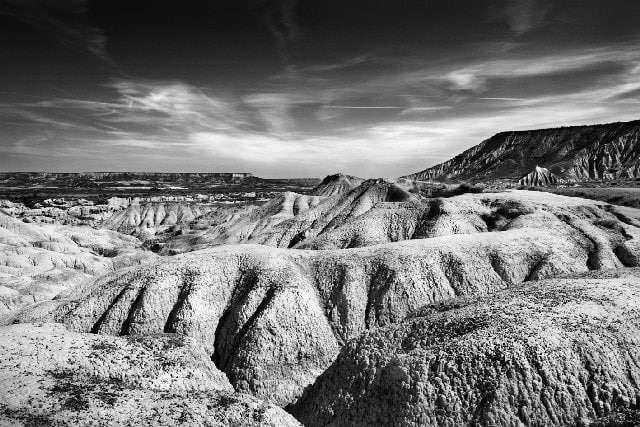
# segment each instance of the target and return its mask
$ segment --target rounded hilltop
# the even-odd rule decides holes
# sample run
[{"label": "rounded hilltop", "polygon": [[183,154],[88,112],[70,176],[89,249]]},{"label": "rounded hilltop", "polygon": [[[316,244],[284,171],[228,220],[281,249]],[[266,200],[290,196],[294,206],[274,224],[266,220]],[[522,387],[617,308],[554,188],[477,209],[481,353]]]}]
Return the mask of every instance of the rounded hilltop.
[{"label": "rounded hilltop", "polygon": [[337,174],[329,175],[324,178],[322,182],[314,189],[313,194],[320,196],[332,196],[343,193],[352,189],[362,184],[365,180],[361,178],[340,173],[335,173]]}]

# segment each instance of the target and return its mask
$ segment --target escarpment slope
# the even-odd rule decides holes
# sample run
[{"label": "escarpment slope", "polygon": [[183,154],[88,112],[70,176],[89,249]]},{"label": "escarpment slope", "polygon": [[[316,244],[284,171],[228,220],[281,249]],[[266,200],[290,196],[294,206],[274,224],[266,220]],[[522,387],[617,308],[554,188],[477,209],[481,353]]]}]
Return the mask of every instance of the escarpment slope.
[{"label": "escarpment slope", "polygon": [[538,166],[548,169],[552,174],[566,181],[580,181],[640,178],[640,121],[587,126],[563,127],[561,128],[499,133],[443,163],[404,177],[419,180],[511,180],[515,182],[528,174]]},{"label": "escarpment slope", "polygon": [[58,324],[25,325],[0,327],[0,424],[14,426],[53,425],[60,426],[135,425],[288,426],[299,426],[297,422],[282,410],[250,396],[235,393],[227,378],[216,368],[202,348],[195,340],[170,334],[143,337],[115,337],[75,333]]},{"label": "escarpment slope", "polygon": [[[425,304],[462,295],[487,293],[526,281],[588,271],[591,256],[598,250],[592,240],[571,226],[559,222],[544,229],[519,228],[506,231],[447,236],[353,249],[326,251],[294,251],[257,245],[228,246],[176,256],[151,265],[109,275],[81,287],[67,300],[54,301],[39,319],[63,322],[78,331],[117,335],[131,335],[173,332],[197,338],[237,390],[280,404],[289,403],[332,362],[341,345],[369,328],[400,321],[411,311]],[[27,312],[14,317],[13,321],[34,318]]]},{"label": "escarpment slope", "polygon": [[640,322],[637,309],[640,303],[640,271],[622,270],[570,279],[554,279],[498,292],[487,296],[451,300],[445,303],[427,306],[402,322],[365,333],[345,346],[335,362],[303,395],[289,410],[307,426],[370,425],[587,425],[595,419],[636,407],[640,388]]}]

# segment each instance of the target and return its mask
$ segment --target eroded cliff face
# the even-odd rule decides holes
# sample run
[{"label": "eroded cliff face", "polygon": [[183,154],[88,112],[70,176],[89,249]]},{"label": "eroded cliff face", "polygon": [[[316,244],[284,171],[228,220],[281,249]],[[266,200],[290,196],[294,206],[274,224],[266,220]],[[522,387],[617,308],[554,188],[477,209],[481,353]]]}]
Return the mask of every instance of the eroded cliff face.
[{"label": "eroded cliff face", "polygon": [[365,180],[361,178],[343,174],[336,174],[325,177],[323,180],[313,191],[313,195],[323,196],[328,197],[337,195],[348,192],[362,184]]},{"label": "eroded cliff face", "polygon": [[579,181],[640,178],[640,121],[528,131],[499,133],[446,162],[405,177],[410,179],[425,180],[483,180],[504,179],[517,181],[533,171],[538,166],[545,168],[560,179],[572,182]]},{"label": "eroded cliff face", "polygon": [[165,231],[171,227],[178,225],[187,225],[195,219],[215,209],[209,206],[201,206],[193,204],[171,203],[151,203],[147,204],[133,204],[129,206],[124,210],[116,213],[102,223],[101,228],[113,230],[126,234],[131,234],[140,233],[143,235],[153,235],[159,232]]},{"label": "eroded cliff face", "polygon": [[368,180],[357,186],[358,178],[338,175],[328,177],[314,192],[333,195],[304,195],[286,191],[258,208],[196,236],[188,236],[184,239],[174,239],[163,249],[162,254],[173,254],[227,244],[253,243],[286,248],[297,248],[310,239],[346,224],[368,212],[381,203],[391,203],[396,205],[405,202],[418,202],[418,198],[389,181],[381,179]]}]

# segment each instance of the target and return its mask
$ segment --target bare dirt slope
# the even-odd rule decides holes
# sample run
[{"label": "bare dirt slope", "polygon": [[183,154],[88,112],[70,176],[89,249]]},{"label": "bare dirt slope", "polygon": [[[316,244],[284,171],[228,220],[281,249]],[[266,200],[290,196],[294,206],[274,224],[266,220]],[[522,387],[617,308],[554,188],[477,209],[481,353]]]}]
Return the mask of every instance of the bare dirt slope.
[{"label": "bare dirt slope", "polygon": [[131,234],[145,236],[152,236],[156,234],[164,232],[173,227],[185,226],[197,218],[212,211],[216,211],[214,207],[208,206],[202,206],[192,203],[145,203],[143,204],[131,204],[125,209],[114,214],[100,224],[101,227],[127,234]]},{"label": "bare dirt slope", "polygon": [[335,174],[325,177],[323,180],[314,190],[312,194],[315,195],[328,197],[346,193],[362,184],[365,180],[361,178],[343,174]]},{"label": "bare dirt slope", "polygon": [[638,405],[640,377],[640,321],[638,317],[640,302],[640,271],[624,269],[572,279],[552,279],[484,296],[451,300],[445,303],[429,305],[415,313],[406,321],[368,332],[347,344],[332,365],[290,410],[307,426],[372,425],[506,425],[587,425],[596,418],[608,416]]},{"label": "bare dirt slope", "polygon": [[196,340],[174,335],[123,338],[70,332],[61,324],[41,324],[36,325],[17,325],[0,328],[0,424],[13,426],[54,425],[60,426],[133,425],[282,426],[299,425],[292,417],[280,409],[249,396],[235,393],[224,374],[217,370]]}]

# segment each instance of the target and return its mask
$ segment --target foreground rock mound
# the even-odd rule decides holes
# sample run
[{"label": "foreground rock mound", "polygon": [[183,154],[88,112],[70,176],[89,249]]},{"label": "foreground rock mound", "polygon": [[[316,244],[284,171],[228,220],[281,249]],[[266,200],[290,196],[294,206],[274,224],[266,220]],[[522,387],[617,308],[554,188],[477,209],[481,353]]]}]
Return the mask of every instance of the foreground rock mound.
[{"label": "foreground rock mound", "polygon": [[565,127],[553,129],[499,133],[446,162],[405,177],[418,180],[510,180],[514,182],[527,174],[539,165],[565,181],[606,180],[640,178],[640,120],[631,122],[586,126]]},{"label": "foreground rock mound", "polygon": [[0,423],[4,425],[66,425],[70,426],[109,425],[184,425],[292,426],[300,424],[283,411],[249,396],[236,394],[224,375],[217,370],[199,344],[192,339],[171,335],[124,338],[72,333],[62,325],[42,324],[38,325],[17,325],[0,328]]},{"label": "foreground rock mound", "polygon": [[369,328],[401,321],[410,312],[425,304],[462,295],[487,293],[519,283],[564,274],[587,271],[592,242],[568,227],[544,230],[519,229],[496,233],[450,236],[354,249],[330,251],[295,251],[251,245],[229,246],[177,256],[155,264],[107,276],[80,288],[69,300],[58,300],[33,312],[19,312],[12,321],[31,321],[36,317],[63,322],[78,331],[117,335],[132,335],[174,332],[197,338],[220,369],[225,372],[236,389],[282,405],[290,402],[332,362],[341,345]]},{"label": "foreground rock mound", "polygon": [[290,410],[306,426],[352,425],[583,425],[594,419],[637,406],[640,393],[640,321],[637,310],[640,305],[640,271],[636,269],[570,279],[549,280],[481,297],[452,300],[446,303],[427,306],[404,322],[368,332],[346,345],[333,365],[311,386]]}]

